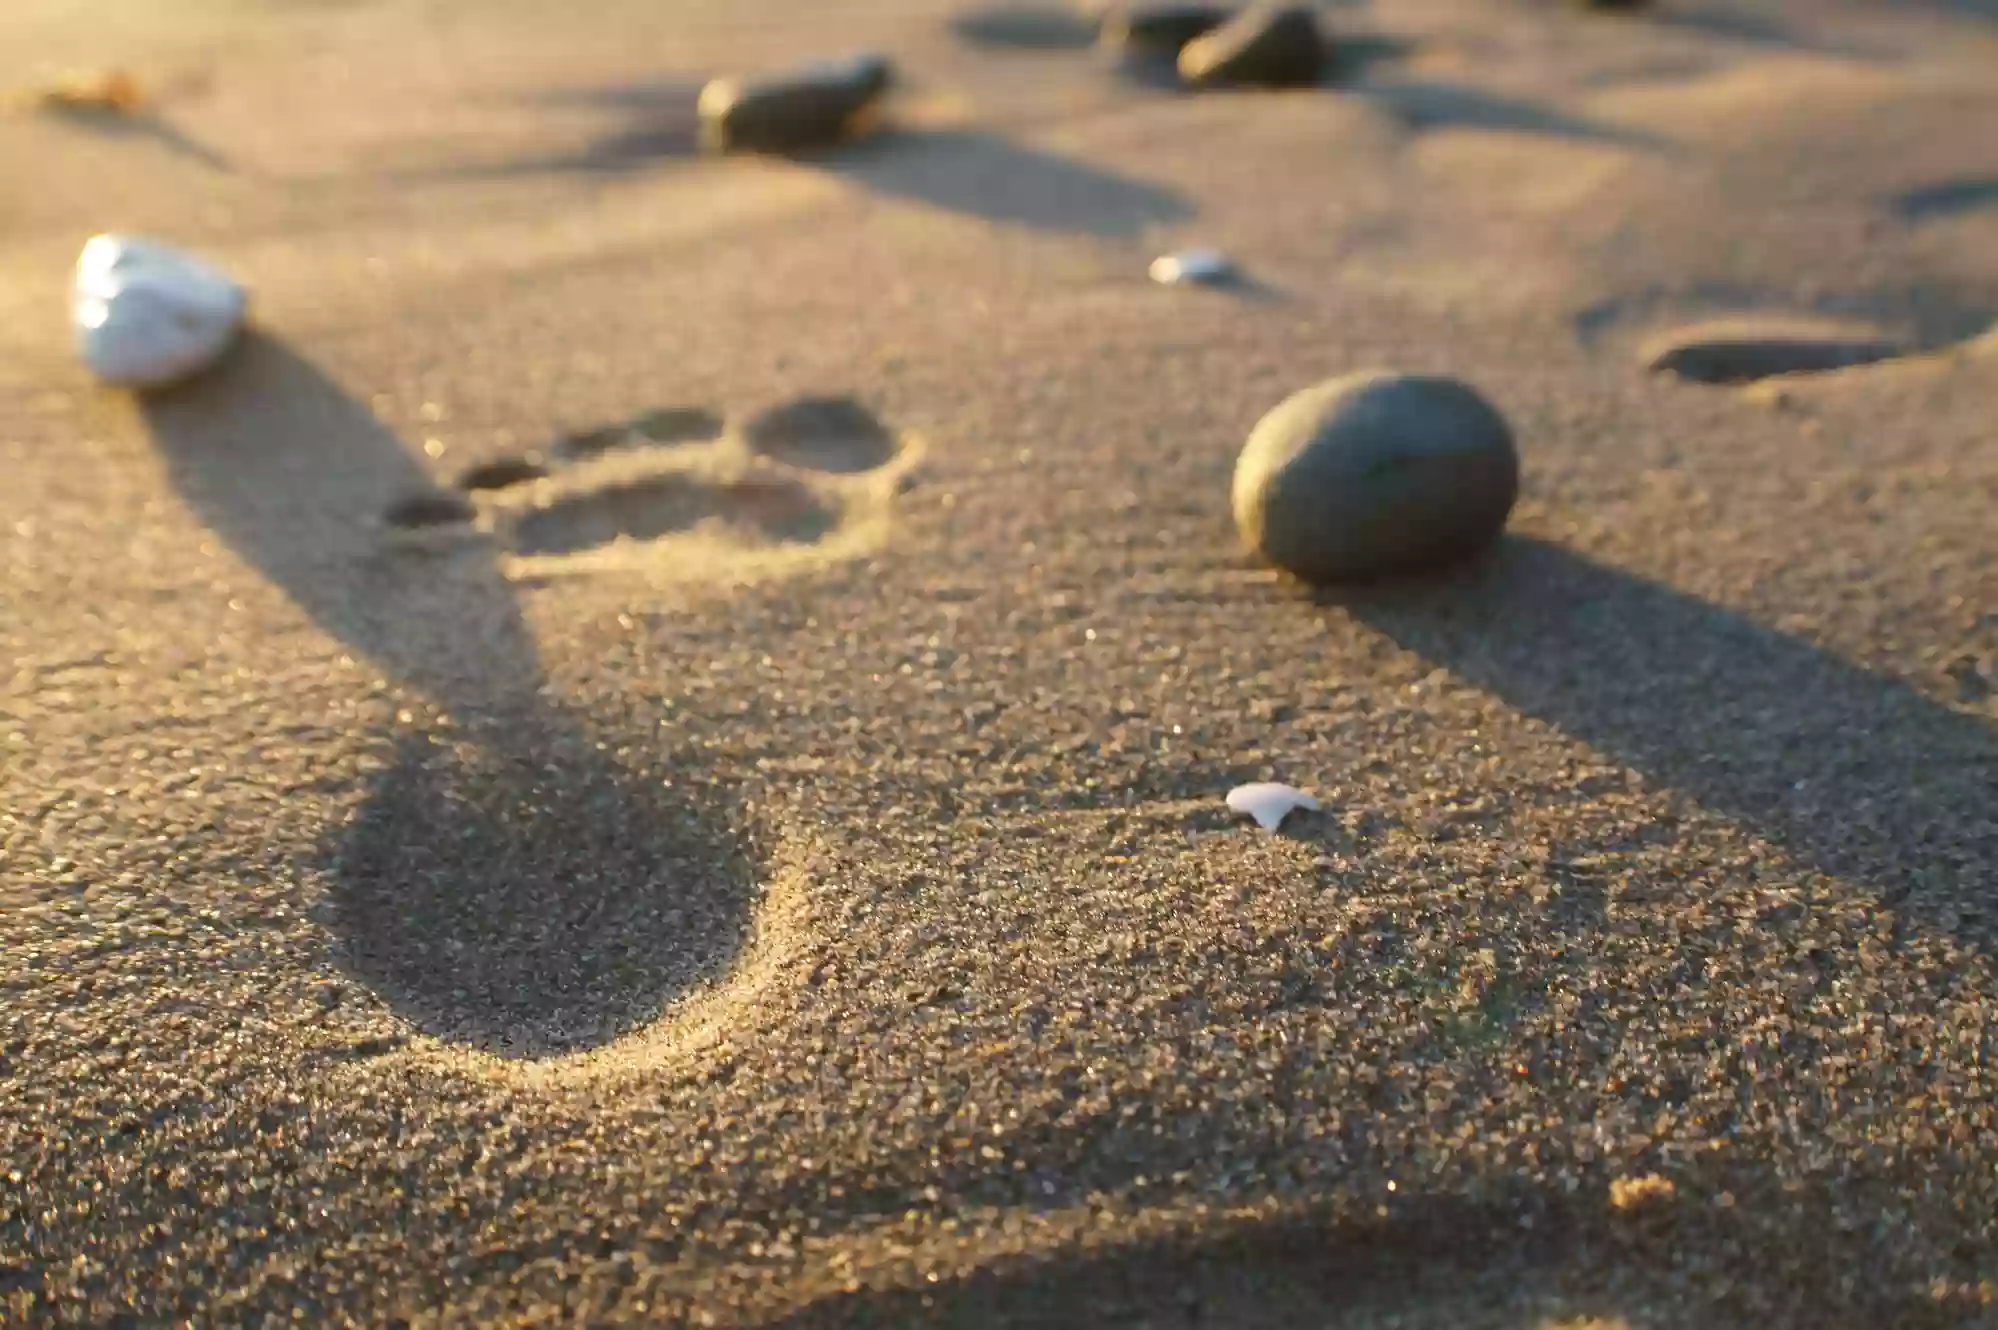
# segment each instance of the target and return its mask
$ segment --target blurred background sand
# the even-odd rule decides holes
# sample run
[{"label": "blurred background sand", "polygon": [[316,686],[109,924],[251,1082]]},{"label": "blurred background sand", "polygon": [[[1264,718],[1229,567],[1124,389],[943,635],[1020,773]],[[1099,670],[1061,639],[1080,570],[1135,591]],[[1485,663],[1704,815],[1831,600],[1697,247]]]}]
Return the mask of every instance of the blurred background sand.
[{"label": "blurred background sand", "polygon": [[[155,100],[119,125],[17,112],[0,123],[0,1162],[0,1317],[9,1323],[532,1322],[1300,1326],[1976,1324],[1998,1299],[1991,956],[1998,882],[1998,353],[1998,15],[1973,3],[1670,3],[1616,18],[1525,0],[1380,0],[1322,10],[1349,63],[1325,89],[1180,97],[1118,77],[1064,13],[898,3],[34,2],[0,11],[0,87],[73,65],[128,67]],[[1249,426],[1294,387],[1375,363],[1463,375],[1508,413],[1526,461],[1515,535],[1484,565],[1424,586],[1315,597],[1252,564],[1227,520],[1228,472]],[[91,232],[122,227],[195,247],[249,282],[259,331],[217,374],[142,405],[88,383],[62,322],[69,263]],[[398,540],[383,511],[468,466],[670,407],[730,422],[717,460],[665,441],[556,481],[587,497],[672,481],[658,543],[601,549],[597,500],[523,538],[503,498],[464,539]],[[691,100],[709,75],[867,47],[905,73],[888,133],[807,163],[693,155]],[[1845,320],[1907,339],[1921,355],[1751,391],[1652,378],[1634,357],[1651,335],[1737,315]],[[749,417],[802,396],[863,401],[892,443],[856,468],[728,452]],[[1328,810],[1268,837],[1227,817],[1226,788],[1263,777],[1312,789]],[[1244,293],[1153,287],[1147,261],[1189,243],[1221,247],[1254,279]]]}]

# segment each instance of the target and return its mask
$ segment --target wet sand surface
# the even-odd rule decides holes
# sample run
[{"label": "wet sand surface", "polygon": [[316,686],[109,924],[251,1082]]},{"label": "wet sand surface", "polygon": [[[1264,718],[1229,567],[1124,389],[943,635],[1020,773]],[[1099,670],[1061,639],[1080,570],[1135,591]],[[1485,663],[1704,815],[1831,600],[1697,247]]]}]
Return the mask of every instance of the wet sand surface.
[{"label": "wet sand surface", "polygon": [[[497,1324],[1623,1327],[1975,1325],[1998,1319],[1998,974],[1998,162],[1998,12],[1978,3],[1669,3],[1629,16],[1516,0],[1377,0],[1322,10],[1346,54],[1323,88],[1180,95],[1119,75],[1065,11],[850,3],[198,2],[117,1],[0,14],[0,83],[30,85],[43,64],[122,63],[158,95],[131,121],[0,117],[0,887],[0,1323]],[[1228,476],[1249,427],[1292,389],[1371,364],[1463,376],[1506,412],[1525,464],[1511,536],[1478,565],[1423,582],[1317,594],[1255,565],[1229,523]],[[91,385],[62,323],[68,264],[92,231],[159,235],[217,259],[252,285],[256,332],[212,375],[142,401]],[[712,160],[693,151],[693,97],[709,75],[867,47],[905,74],[881,133],[806,161]],[[1909,348],[1878,362],[1736,386],[1648,372],[1648,342],[1715,319],[1813,321]],[[474,467],[532,453],[545,473],[470,496],[471,523],[384,520]],[[1231,785],[1293,782],[1325,805],[1268,835],[1227,813]],[[1223,291],[1148,283],[1156,254],[1217,246],[1253,280]]]}]

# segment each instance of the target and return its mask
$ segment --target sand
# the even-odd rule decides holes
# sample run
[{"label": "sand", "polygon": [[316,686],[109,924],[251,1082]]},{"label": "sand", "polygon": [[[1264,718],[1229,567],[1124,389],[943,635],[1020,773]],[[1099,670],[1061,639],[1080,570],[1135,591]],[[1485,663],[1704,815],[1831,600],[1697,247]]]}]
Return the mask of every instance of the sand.
[{"label": "sand", "polygon": [[[939,4],[109,1],[0,10],[0,83],[87,61],[129,67],[155,99],[123,122],[10,111],[0,129],[0,1036],[0,1323],[1256,1326],[1749,1327],[1992,1324],[1998,1313],[1993,937],[1998,937],[1998,341],[1998,26],[1988,3],[1663,3],[1647,18],[1516,0],[1376,0],[1326,9],[1351,53],[1339,87],[1178,97],[1106,69],[1058,12],[997,18]],[[1260,413],[1301,385],[1372,364],[1462,375],[1507,412],[1526,464],[1513,535],[1481,565],[1424,584],[1314,595],[1244,556],[1227,512],[1233,455]],[[92,231],[134,227],[212,255],[253,285],[258,331],[217,374],[143,404],[88,382],[62,324],[68,263]],[[907,70],[891,133],[814,162],[707,161],[691,153],[691,95],[708,74],[867,47]],[[1838,321],[1909,342],[1916,356],[1735,389],[1647,374],[1640,348],[1684,325],[1734,318]],[[710,438],[639,439],[478,501],[470,526],[400,532],[382,514],[469,467],[670,409],[723,422]],[[866,447],[753,445],[755,414],[802,398],[851,396],[881,425]],[[1326,806],[1271,836],[1229,815],[1225,791],[1255,778],[1298,784]],[[1159,288],[1148,261],[1199,244],[1240,264],[1240,289]]]}]

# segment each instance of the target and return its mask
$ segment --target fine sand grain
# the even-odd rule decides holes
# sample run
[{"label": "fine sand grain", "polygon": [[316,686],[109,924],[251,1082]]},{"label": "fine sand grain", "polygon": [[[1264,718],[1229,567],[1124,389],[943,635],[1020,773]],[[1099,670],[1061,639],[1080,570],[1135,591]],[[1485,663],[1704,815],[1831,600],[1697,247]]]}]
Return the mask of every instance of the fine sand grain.
[{"label": "fine sand grain", "polygon": [[[909,3],[111,0],[0,6],[0,83],[23,90],[72,65],[128,69],[150,96],[132,117],[0,116],[0,777],[0,1324],[628,1324],[1258,1327],[1874,1327],[1998,1322],[1998,352],[1998,13],[1973,0],[1662,0],[1647,14],[1520,0],[1375,0],[1323,10],[1345,53],[1324,88],[1180,95],[1124,73],[1050,8]],[[1372,365],[1463,377],[1507,414],[1525,462],[1513,532],[1484,563],[1421,584],[1317,596],[1246,559],[1229,520],[1228,476],[1250,425],[1297,387]],[[252,286],[257,330],[214,375],[142,402],[91,385],[62,323],[68,264],[91,232],[148,232],[216,257]],[[692,104],[705,78],[867,48],[905,75],[888,119],[862,142],[802,161],[700,157]],[[1740,387],[1649,373],[1641,348],[1719,321],[1866,329],[1909,355]],[[1227,812],[1229,788],[1273,778],[1321,799],[1272,836]],[[1162,288],[1146,265],[1190,245],[1229,254],[1253,284]],[[526,456],[538,467],[445,502],[474,467]]]}]

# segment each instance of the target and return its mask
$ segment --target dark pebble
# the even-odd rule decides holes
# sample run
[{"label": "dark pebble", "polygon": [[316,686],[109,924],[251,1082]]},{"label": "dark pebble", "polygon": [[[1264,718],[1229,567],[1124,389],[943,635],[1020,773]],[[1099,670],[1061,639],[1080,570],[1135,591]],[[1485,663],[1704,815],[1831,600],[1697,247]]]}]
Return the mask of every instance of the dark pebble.
[{"label": "dark pebble", "polygon": [[703,89],[698,103],[703,140],[711,148],[724,151],[776,153],[832,145],[851,133],[861,115],[879,101],[892,83],[892,68],[884,56],[865,54],[803,66],[787,71],[740,79],[714,79]]},{"label": "dark pebble", "polygon": [[1177,60],[1181,79],[1194,86],[1242,85],[1290,86],[1309,85],[1318,80],[1327,60],[1327,49],[1312,9],[1301,6],[1257,5],[1183,48]]},{"label": "dark pebble", "polygon": [[1518,493],[1519,465],[1510,429],[1498,412],[1469,386],[1450,378],[1371,371],[1341,377],[1294,394],[1261,419],[1240,454],[1234,476],[1233,505],[1237,524],[1248,543],[1271,562],[1315,583],[1361,580],[1432,567],[1471,555],[1491,544],[1502,531]]},{"label": "dark pebble", "polygon": [[527,455],[515,455],[500,458],[468,467],[457,477],[456,484],[459,489],[467,491],[496,490],[546,477],[549,471],[539,460]]}]

